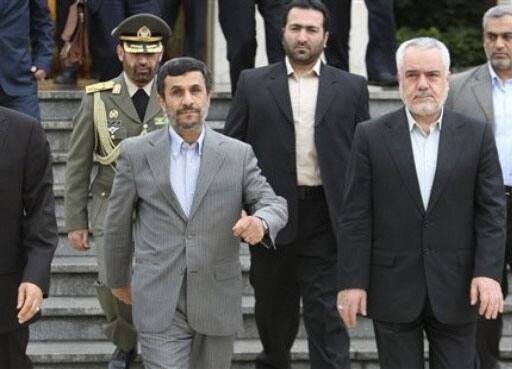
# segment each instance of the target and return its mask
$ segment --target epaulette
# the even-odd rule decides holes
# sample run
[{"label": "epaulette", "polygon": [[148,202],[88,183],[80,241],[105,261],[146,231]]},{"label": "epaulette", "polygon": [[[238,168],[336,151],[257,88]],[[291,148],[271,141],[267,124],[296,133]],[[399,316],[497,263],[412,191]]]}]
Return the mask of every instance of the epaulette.
[{"label": "epaulette", "polygon": [[86,86],[86,92],[87,94],[94,93],[99,91],[110,90],[114,88],[115,82],[111,80],[112,81],[101,82]]}]

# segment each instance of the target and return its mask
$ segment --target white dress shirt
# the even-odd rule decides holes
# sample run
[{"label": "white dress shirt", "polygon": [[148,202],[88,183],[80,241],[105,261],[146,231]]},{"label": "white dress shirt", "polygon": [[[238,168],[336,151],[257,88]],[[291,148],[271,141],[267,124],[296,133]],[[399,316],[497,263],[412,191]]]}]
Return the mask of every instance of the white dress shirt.
[{"label": "white dress shirt", "polygon": [[321,62],[319,58],[311,71],[300,76],[295,74],[287,56],[285,62],[287,70],[289,91],[294,122],[296,151],[296,165],[298,185],[305,186],[318,186],[322,184],[318,162],[317,152],[314,139],[315,131],[315,116],[317,100]]},{"label": "white dress shirt", "polygon": [[425,132],[415,120],[407,108],[406,110],[407,118],[411,141],[413,155],[416,171],[424,208],[427,209],[430,197],[435,175],[437,165],[438,151],[442,122],[443,111],[437,121],[430,126],[430,132]]}]

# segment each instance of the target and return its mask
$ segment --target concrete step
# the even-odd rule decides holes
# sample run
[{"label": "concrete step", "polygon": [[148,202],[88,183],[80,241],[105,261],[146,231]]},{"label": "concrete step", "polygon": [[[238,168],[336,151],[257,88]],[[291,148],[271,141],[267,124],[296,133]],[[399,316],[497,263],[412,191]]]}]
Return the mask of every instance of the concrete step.
[{"label": "concrete step", "polygon": [[[95,369],[104,368],[114,349],[113,345],[107,342],[95,341],[88,342],[80,341],[56,342],[30,342],[28,349],[28,353],[35,365],[35,369],[62,369],[66,368]],[[234,345],[234,353],[231,369],[240,369],[253,368],[256,356],[261,350],[261,343],[256,339],[249,339],[245,340],[237,340]],[[376,346],[372,340],[352,340],[351,355],[353,362],[352,369],[377,369],[376,362]],[[297,339],[292,348],[293,369],[304,369],[309,368],[307,342],[303,339]],[[136,361],[140,366],[140,356]]]},{"label": "concrete step", "polygon": [[[31,342],[28,347],[28,353],[34,363],[34,369],[104,369],[114,349],[113,345],[109,342],[93,341],[88,342],[80,341],[50,342]],[[351,351],[352,369],[379,369],[377,352],[375,342],[368,339],[352,339],[351,344]],[[234,345],[234,352],[231,369],[253,369],[256,356],[261,350],[261,343],[255,339],[248,340],[237,340]],[[292,368],[297,369],[304,369],[309,368],[309,358],[306,339],[297,339],[292,348]],[[502,339],[500,346],[501,352],[501,369],[512,369],[512,338],[508,337]],[[141,358],[137,357],[136,362],[132,368],[142,369]],[[427,346],[424,353],[427,358]]]},{"label": "concrete step", "polygon": [[[84,91],[72,90],[45,90],[38,92],[40,102],[41,114],[43,120],[54,120],[69,121],[77,111]],[[376,117],[397,108],[401,105],[397,89],[391,89],[374,86],[369,86],[370,106],[370,113],[372,117]],[[213,92],[211,105],[209,111],[208,120],[224,120],[227,115],[231,101],[231,97],[229,93],[221,92]]]},{"label": "concrete step", "polygon": [[[52,262],[50,292],[50,296],[55,297],[73,297],[71,296],[90,297],[96,295],[94,284],[97,278],[97,264],[95,256],[87,255],[88,256],[56,256]],[[253,290],[249,282],[248,270],[249,272],[250,259],[249,255],[241,253],[240,260],[242,264],[244,290],[243,291],[245,295],[253,295]]]},{"label": "concrete step", "polygon": [[[92,341],[96,340],[100,341],[106,339],[102,331],[102,326],[105,322],[99,303],[94,297],[59,297],[47,299],[43,305],[43,315],[41,319],[31,327],[31,341]],[[247,339],[258,338],[258,334],[254,318],[254,298],[251,296],[244,296],[242,300],[243,314],[243,330],[236,335],[240,339]],[[306,334],[303,324],[300,325],[298,336],[300,338],[305,338]]]},{"label": "concrete step", "polygon": [[[83,95],[83,91],[69,90],[59,90],[57,91],[39,91],[38,94],[40,103],[41,115],[43,121],[51,120],[64,121],[70,121],[78,109]],[[209,111],[208,120],[224,120],[227,114],[231,100],[230,93],[222,93],[214,92],[212,95],[212,102]]]},{"label": "concrete step", "polygon": [[[98,301],[94,296],[73,296],[71,297],[52,297],[45,300],[42,309],[43,317],[39,322],[33,325],[31,339],[35,341],[57,341],[80,340],[88,341],[95,340],[103,340],[104,336],[101,330],[101,326],[104,322],[103,314]],[[254,296],[247,295],[242,298],[243,324],[243,330],[236,336],[240,339],[258,338],[258,334],[254,317]],[[370,319],[361,318],[357,327],[348,331],[352,339],[374,338],[373,325]],[[511,320],[512,304],[512,298],[507,298],[506,312],[503,336],[512,338]],[[302,321],[299,330],[298,337],[305,338],[306,332]]]}]

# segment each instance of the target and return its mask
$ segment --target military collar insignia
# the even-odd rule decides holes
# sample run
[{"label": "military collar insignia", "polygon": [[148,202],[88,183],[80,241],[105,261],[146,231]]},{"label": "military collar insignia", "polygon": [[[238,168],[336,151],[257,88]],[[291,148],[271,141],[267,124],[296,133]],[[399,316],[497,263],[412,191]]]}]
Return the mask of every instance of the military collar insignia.
[{"label": "military collar insignia", "polygon": [[163,115],[164,116],[158,116],[154,118],[154,124],[157,125],[165,125],[169,124],[169,122],[167,116]]}]

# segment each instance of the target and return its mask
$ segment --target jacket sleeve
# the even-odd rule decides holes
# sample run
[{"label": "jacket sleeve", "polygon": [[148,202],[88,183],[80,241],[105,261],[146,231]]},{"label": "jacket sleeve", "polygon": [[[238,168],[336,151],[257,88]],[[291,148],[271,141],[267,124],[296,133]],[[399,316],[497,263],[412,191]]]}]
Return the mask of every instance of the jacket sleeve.
[{"label": "jacket sleeve", "polygon": [[229,112],[225,122],[224,133],[229,136],[245,142],[247,141],[247,132],[248,128],[249,112],[247,98],[246,75],[245,71],[240,74],[235,95],[231,104]]},{"label": "jacket sleeve", "polygon": [[258,166],[256,157],[251,147],[247,145],[244,163],[244,181],[243,185],[244,191],[244,205],[252,209],[252,215],[259,217],[265,220],[269,228],[269,236],[273,244],[278,233],[286,224],[288,217],[288,212],[286,200],[283,197],[277,196],[261,172]]},{"label": "jacket sleeve", "polygon": [[45,297],[48,293],[49,287],[51,261],[58,242],[58,233],[55,214],[55,205],[53,193],[53,185],[52,166],[50,148],[43,129],[39,123],[34,121],[27,147],[27,153],[24,165],[23,200],[24,214],[22,224],[23,232],[23,245],[27,260],[23,275],[23,281],[34,283],[41,288]]},{"label": "jacket sleeve", "polygon": [[32,65],[44,70],[48,76],[50,72],[54,45],[52,26],[48,6],[46,0],[30,0],[30,34],[32,58]]},{"label": "jacket sleeve", "polygon": [[93,164],[94,138],[93,105],[92,95],[84,95],[80,107],[73,120],[73,130],[70,139],[70,143],[66,168],[65,181],[65,227],[68,232],[75,230],[88,228],[88,217],[87,206],[89,190],[90,177]]},{"label": "jacket sleeve", "polygon": [[357,125],[346,175],[346,188],[341,209],[339,229],[338,262],[339,290],[358,288],[367,290],[369,284],[369,280],[372,234],[372,176],[371,163],[368,146],[368,141],[364,129],[364,125]]},{"label": "jacket sleeve", "polygon": [[502,277],[505,254],[506,230],[506,200],[504,190],[503,179],[491,125],[485,124],[483,141],[481,148],[479,166],[476,180],[475,209],[474,223],[476,245],[474,277],[482,276],[501,281]]},{"label": "jacket sleeve", "polygon": [[111,288],[119,288],[129,286],[131,279],[131,269],[134,247],[132,233],[133,213],[138,199],[132,167],[126,141],[121,142],[121,150],[117,165],[117,170],[108,204],[105,220],[104,229],[104,244],[110,246],[105,249],[106,279],[106,284]]}]

